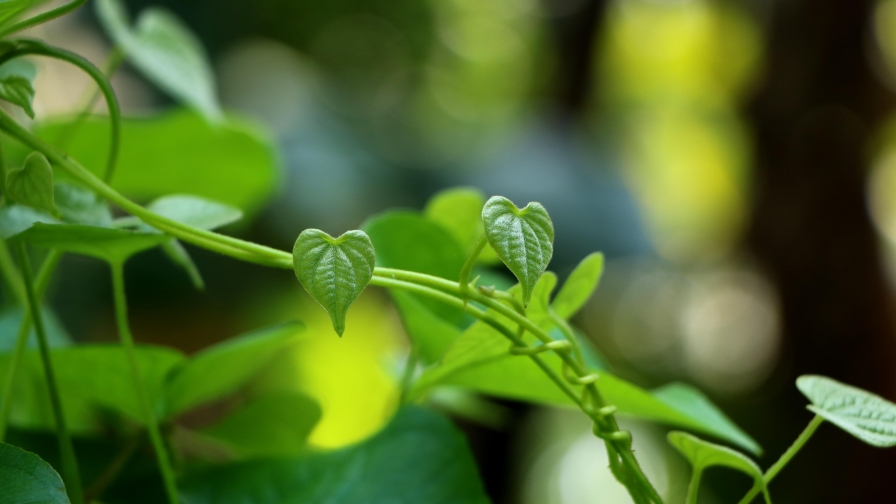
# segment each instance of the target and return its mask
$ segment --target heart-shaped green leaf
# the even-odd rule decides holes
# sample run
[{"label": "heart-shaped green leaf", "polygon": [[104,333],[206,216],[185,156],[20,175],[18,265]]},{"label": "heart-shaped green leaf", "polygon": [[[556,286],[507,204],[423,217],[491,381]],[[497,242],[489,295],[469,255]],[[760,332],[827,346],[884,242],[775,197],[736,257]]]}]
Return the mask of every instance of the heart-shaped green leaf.
[{"label": "heart-shaped green leaf", "polygon": [[889,447],[896,446],[896,404],[864,390],[847,385],[827,377],[814,375],[804,375],[797,379],[797,387],[813,404],[808,409],[868,444],[879,447]]},{"label": "heart-shaped green leaf", "polygon": [[528,305],[534,288],[538,280],[549,264],[553,251],[554,230],[550,217],[542,205],[536,202],[530,203],[520,211],[509,199],[499,196],[494,196],[487,201],[482,211],[482,217],[488,241],[504,263],[518,279],[522,288],[523,304]]},{"label": "heart-shaped green leaf", "polygon": [[767,503],[771,502],[761,469],[750,459],[744,455],[727,447],[708,442],[689,434],[677,431],[668,433],[668,441],[691,463],[693,470],[688,502],[697,502],[696,497],[702,473],[707,468],[713,466],[724,466],[742,472],[754,479],[754,486],[761,488]]},{"label": "heart-shaped green leaf", "polygon": [[45,211],[54,215],[59,215],[54,199],[54,192],[53,173],[49,162],[43,154],[34,152],[27,156],[22,167],[17,169],[13,169],[8,172],[6,178],[6,186],[7,196],[13,201],[20,204]]},{"label": "heart-shaped green leaf", "polygon": [[297,239],[293,251],[295,272],[298,279],[314,300],[323,306],[330,315],[335,331],[341,336],[344,330],[346,312],[368,284],[372,277],[376,259],[373,245],[367,234],[358,230],[348,231],[336,239],[321,230],[313,229],[305,229]]},{"label": "heart-shaped green leaf", "polygon": [[0,443],[0,478],[3,490],[0,494],[0,504],[38,503],[43,504],[66,504],[70,502],[66,494],[63,482],[60,477],[49,464],[36,455],[9,444]]},{"label": "heart-shaped green leaf", "polygon": [[118,0],[104,0],[96,3],[98,17],[111,37],[124,51],[135,67],[157,86],[177,100],[197,109],[208,119],[219,120],[221,116],[212,70],[206,54],[200,42],[182,21],[166,10],[151,7],[141,13],[133,30],[128,25],[127,14],[123,4]]},{"label": "heart-shaped green leaf", "polygon": [[195,504],[229,503],[258,504],[306,503],[377,504],[489,504],[490,500],[485,493],[476,466],[465,437],[449,420],[431,411],[409,405],[401,409],[387,427],[364,442],[335,451],[309,453],[296,457],[284,457],[225,465],[213,465],[187,475],[179,485],[185,501]]},{"label": "heart-shaped green leaf", "polygon": [[604,268],[604,256],[600,253],[592,253],[583,259],[566,280],[553,302],[552,307],[561,318],[568,319],[577,313],[584,305],[597,287]]},{"label": "heart-shaped green leaf", "polygon": [[11,75],[0,79],[0,99],[7,101],[23,109],[30,118],[34,119],[34,112],[32,104],[35,93],[33,86],[30,80],[20,75]]}]

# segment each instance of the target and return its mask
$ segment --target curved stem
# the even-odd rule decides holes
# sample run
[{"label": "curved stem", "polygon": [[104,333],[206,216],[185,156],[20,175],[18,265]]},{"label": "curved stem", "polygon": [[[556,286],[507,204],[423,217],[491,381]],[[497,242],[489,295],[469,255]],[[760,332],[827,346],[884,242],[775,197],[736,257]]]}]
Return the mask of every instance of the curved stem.
[{"label": "curved stem", "polygon": [[120,338],[128,360],[138,397],[147,427],[157,458],[169,503],[175,504],[179,502],[174,472],[169,454],[159,429],[158,421],[141,373],[134,348],[134,343],[128,320],[126,295],[123,274],[123,265],[119,263],[110,263],[112,274],[116,319]]},{"label": "curved stem", "polygon": [[[24,129],[7,114],[0,109],[0,128],[23,143],[43,153],[61,168],[105,198],[149,224],[177,238],[238,259],[265,265],[289,269],[293,268],[292,254],[235,238],[197,229],[185,224],[162,217],[134,203],[104,183],[60,151]],[[620,432],[612,411],[607,412],[607,404],[593,382],[594,376],[567,350],[555,351],[570,371],[585,384],[585,393],[591,405],[587,406],[559,375],[537,355],[529,355],[535,362],[594,422],[598,434],[618,455],[626,474],[617,476],[628,488],[633,497],[640,499],[644,494],[654,503],[663,503],[661,498],[643,473],[632,451],[630,434]],[[525,346],[524,341],[488,313],[466,303],[467,299],[477,302],[510,320],[532,334],[544,344],[554,341],[549,335],[530,320],[507,305],[474,290],[462,291],[458,283],[424,274],[376,267],[371,284],[389,287],[400,285],[404,288],[424,289],[426,293],[476,316],[496,329],[518,346]]]},{"label": "curved stem", "polygon": [[463,265],[461,271],[460,271],[459,284],[461,291],[465,294],[469,291],[470,275],[477,259],[487,243],[487,237],[483,232],[470,254]]},{"label": "curved stem", "polygon": [[689,486],[687,495],[686,504],[698,504],[698,498],[699,488],[702,477],[702,470],[697,470],[695,469],[692,476]]},{"label": "curved stem", "polygon": [[[821,416],[815,415],[814,417],[794,442],[770,468],[766,472],[763,477],[765,488],[802,448],[809,440],[824,420]],[[750,490],[746,496],[741,500],[739,504],[748,504],[760,493],[763,487],[757,486]]]},{"label": "curved stem", "polygon": [[[16,341],[10,360],[0,396],[0,443],[4,440],[11,410],[13,389],[21,362],[27,348],[28,337],[31,327],[31,320],[30,311],[26,300],[24,304],[23,317],[17,334]],[[34,283],[36,292],[37,302],[41,302],[52,274],[61,259],[62,253],[56,250],[51,250],[42,264]]]},{"label": "curved stem", "polygon": [[62,16],[76,9],[85,4],[87,0],[74,0],[68,3],[30,18],[24,20],[4,28],[0,29],[0,39],[14,33],[36,26]]},{"label": "curved stem", "polygon": [[65,61],[78,67],[90,76],[95,82],[104,96],[109,112],[111,124],[111,132],[110,149],[106,168],[102,179],[108,183],[112,178],[120,149],[121,127],[120,108],[115,94],[108,80],[101,70],[82,57],[69,51],[51,46],[40,41],[23,39],[14,41],[17,45],[16,49],[0,56],[0,65],[9,60],[26,55],[40,55]]},{"label": "curved stem", "polygon": [[43,323],[40,306],[34,283],[29,259],[25,250],[24,244],[18,244],[16,251],[20,264],[31,316],[35,329],[52,407],[55,420],[62,466],[62,472],[68,496],[74,504],[83,504],[83,496],[81,487],[80,474],[70,435],[67,428],[56,379],[53,369],[49,347]]}]

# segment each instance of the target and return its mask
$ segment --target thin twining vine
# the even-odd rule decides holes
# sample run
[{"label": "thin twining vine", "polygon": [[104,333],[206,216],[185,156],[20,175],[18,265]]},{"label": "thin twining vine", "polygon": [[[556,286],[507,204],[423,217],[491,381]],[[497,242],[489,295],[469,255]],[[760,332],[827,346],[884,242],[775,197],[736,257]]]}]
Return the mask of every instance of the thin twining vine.
[{"label": "thin twining vine", "polygon": [[[636,504],[662,504],[662,499],[644,474],[633,452],[631,434],[620,430],[615,418],[615,407],[606,403],[597,386],[598,376],[590,372],[577,356],[573,343],[560,344],[513,306],[502,302],[508,295],[498,290],[471,288],[468,281],[457,282],[416,272],[375,267],[368,283],[381,287],[402,289],[432,298],[461,309],[494,328],[513,345],[512,355],[527,355],[593,422],[595,435],[605,441],[610,459],[610,467],[614,475],[628,490]],[[147,223],[181,240],[240,260],[283,269],[294,269],[293,256],[287,252],[193,227],[158,215],[126,198],[57,148],[44,141],[20,125],[0,109],[0,129],[25,145],[44,154],[55,165],[106,199]],[[529,347],[519,334],[508,328],[492,314],[477,307],[467,301],[473,301],[504,317],[539,340],[541,346]],[[563,377],[545,363],[540,354],[548,351],[554,352],[563,362]],[[465,264],[466,280],[482,244]],[[572,387],[583,387],[578,392]]]},{"label": "thin twining vine", "polygon": [[[33,277],[29,258],[24,244],[19,243],[16,248],[16,253],[21,269],[21,276],[25,290],[28,310],[33,320],[38,342],[39,352],[47,382],[50,400],[56,426],[62,469],[62,476],[74,504],[81,504],[83,500],[81,488],[80,473],[71,438],[67,428],[57,381],[53,369],[48,340],[43,322],[39,300]],[[11,403],[9,399],[4,403]]]},{"label": "thin twining vine", "polygon": [[13,47],[0,55],[0,65],[19,57],[31,55],[45,56],[72,64],[88,74],[98,87],[104,98],[109,112],[110,122],[110,145],[107,163],[102,180],[108,182],[112,180],[120,149],[121,127],[121,114],[117,98],[108,79],[101,70],[84,58],[75,53],[49,45],[39,40],[25,39],[5,41]]}]

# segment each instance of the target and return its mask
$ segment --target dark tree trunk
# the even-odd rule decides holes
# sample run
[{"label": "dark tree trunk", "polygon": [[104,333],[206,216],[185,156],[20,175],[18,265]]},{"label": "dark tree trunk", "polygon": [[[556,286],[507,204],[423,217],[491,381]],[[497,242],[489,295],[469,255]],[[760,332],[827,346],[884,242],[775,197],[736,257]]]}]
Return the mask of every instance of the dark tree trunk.
[{"label": "dark tree trunk", "polygon": [[[878,241],[866,210],[865,192],[870,136],[891,111],[892,97],[874,76],[867,57],[874,0],[781,0],[775,3],[769,28],[765,77],[748,112],[756,140],[755,209],[748,244],[779,290],[782,304],[786,370],[781,394],[762,410],[780,421],[781,429],[793,437],[810,417],[804,409],[805,401],[795,390],[792,380],[804,373],[824,374],[893,398],[896,355],[892,297],[882,268]],[[824,425],[806,453],[801,455],[774,485],[784,502],[872,503],[896,502],[896,452],[870,448]],[[767,448],[772,461],[787,445],[770,438]]]}]

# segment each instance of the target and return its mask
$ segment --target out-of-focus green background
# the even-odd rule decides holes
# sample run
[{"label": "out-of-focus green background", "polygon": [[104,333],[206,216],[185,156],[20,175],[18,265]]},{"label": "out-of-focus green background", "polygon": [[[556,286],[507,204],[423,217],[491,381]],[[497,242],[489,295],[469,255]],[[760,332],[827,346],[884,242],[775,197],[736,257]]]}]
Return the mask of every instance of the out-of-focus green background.
[{"label": "out-of-focus green background", "polygon": [[[563,277],[584,255],[599,249],[610,259],[600,290],[577,321],[619,374],[648,387],[680,379],[701,387],[766,448],[763,466],[775,459],[810,418],[792,380],[801,373],[823,373],[892,398],[896,395],[896,308],[892,292],[896,265],[896,142],[892,87],[896,81],[896,0],[236,0],[146,1],[127,1],[132,14],[149,5],[165,5],[194,29],[212,59],[220,100],[247,132],[264,131],[276,142],[271,152],[249,153],[235,139],[222,145],[222,157],[245,156],[241,171],[222,170],[203,183],[212,191],[229,178],[252,189],[218,196],[248,210],[248,220],[227,231],[287,250],[306,226],[336,233],[359,227],[368,216],[393,207],[419,208],[441,188],[470,185],[517,202],[541,201],[552,215],[557,235],[552,269]],[[306,296],[290,273],[259,268],[191,248],[208,286],[201,293],[157,251],[140,255],[127,266],[136,338],[194,351],[253,327],[298,317],[310,326],[296,350],[283,358],[298,387],[320,400],[325,416],[310,438],[315,446],[337,448],[379,430],[397,406],[399,377],[408,348],[399,319],[384,292],[369,289],[351,310],[344,338],[334,336],[325,313]],[[606,456],[578,414],[500,402],[505,420],[487,428],[462,419],[495,504],[629,503],[606,470]],[[834,429],[825,429],[773,486],[780,502],[890,502],[896,494],[896,455],[864,446]],[[68,258],[53,292],[55,310],[75,340],[113,340],[113,321],[105,267],[88,259]],[[41,61],[34,107],[40,117],[79,111],[91,89],[87,79],[65,66]],[[33,32],[102,65],[110,46],[89,8]],[[648,473],[667,489],[687,471],[656,429],[629,422]],[[165,113],[180,121],[173,103],[126,65],[113,80],[125,111],[131,116]],[[749,485],[737,475],[709,472],[706,502],[734,502]],[[144,151],[135,155],[161,180],[167,172]],[[189,141],[184,143],[182,172],[190,167]]]}]

